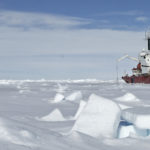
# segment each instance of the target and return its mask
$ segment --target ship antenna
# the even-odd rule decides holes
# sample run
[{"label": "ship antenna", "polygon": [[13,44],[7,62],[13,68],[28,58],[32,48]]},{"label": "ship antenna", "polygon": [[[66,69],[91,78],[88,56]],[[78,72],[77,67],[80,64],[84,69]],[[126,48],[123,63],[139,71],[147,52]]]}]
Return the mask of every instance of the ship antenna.
[{"label": "ship antenna", "polygon": [[116,60],[116,74],[117,78],[116,76],[116,82],[119,83],[118,70],[118,60]]}]

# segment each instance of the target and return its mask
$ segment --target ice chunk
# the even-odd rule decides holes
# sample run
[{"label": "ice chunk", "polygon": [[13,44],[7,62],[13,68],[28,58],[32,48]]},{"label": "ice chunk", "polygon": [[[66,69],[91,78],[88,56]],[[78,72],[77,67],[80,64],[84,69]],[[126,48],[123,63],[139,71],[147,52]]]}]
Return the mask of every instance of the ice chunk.
[{"label": "ice chunk", "polygon": [[62,114],[59,110],[60,109],[54,109],[51,113],[37,120],[44,121],[65,121],[65,119]]},{"label": "ice chunk", "polygon": [[122,118],[127,121],[134,124],[136,127],[143,129],[150,129],[150,107],[137,107],[135,108],[129,108],[123,111],[122,114]]},{"label": "ice chunk", "polygon": [[78,101],[82,100],[82,95],[81,91],[78,91],[73,93],[67,97],[66,96],[66,100],[77,102],[80,102]]},{"label": "ice chunk", "polygon": [[74,126],[73,127],[72,131],[78,131],[91,136],[96,137],[104,136],[105,137],[116,137],[117,133],[117,129],[120,121],[120,107],[114,102],[110,100],[98,96],[94,94],[92,94],[89,98],[89,100],[87,104],[84,108],[82,112],[76,121]]},{"label": "ice chunk", "polygon": [[117,101],[124,102],[134,102],[137,101],[135,102],[140,101],[136,96],[131,93],[126,93],[124,96],[116,98]]},{"label": "ice chunk", "polygon": [[62,85],[59,83],[57,83],[58,89],[57,87],[56,92],[60,93],[64,93],[65,91],[68,87],[64,85]]},{"label": "ice chunk", "polygon": [[132,134],[135,134],[136,133],[133,125],[128,125],[130,126],[120,126],[118,133],[118,138],[123,138],[128,137]]},{"label": "ice chunk", "polygon": [[58,92],[55,96],[54,101],[51,102],[57,103],[62,101],[62,99],[63,101],[65,97],[63,97],[65,96],[59,93]]},{"label": "ice chunk", "polygon": [[87,103],[85,101],[81,100],[79,106],[79,107],[75,115],[74,119],[77,119],[84,108]]},{"label": "ice chunk", "polygon": [[144,129],[140,129],[134,126],[133,124],[125,122],[126,123],[120,123],[118,130],[118,138],[123,138],[135,136],[140,136],[144,137],[148,135],[148,130]]},{"label": "ice chunk", "polygon": [[118,103],[119,107],[120,105],[121,110],[128,109],[126,108],[131,108],[133,107],[122,104]]}]

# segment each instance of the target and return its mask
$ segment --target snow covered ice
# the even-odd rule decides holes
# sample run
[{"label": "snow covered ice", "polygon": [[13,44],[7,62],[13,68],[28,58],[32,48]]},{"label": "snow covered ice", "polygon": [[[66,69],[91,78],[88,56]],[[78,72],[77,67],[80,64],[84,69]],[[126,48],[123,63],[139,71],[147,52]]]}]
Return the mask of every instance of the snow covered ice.
[{"label": "snow covered ice", "polygon": [[98,138],[102,136],[111,137],[116,137],[118,127],[120,120],[120,109],[118,105],[114,102],[110,100],[98,96],[94,94],[92,94],[89,99],[88,103],[80,114],[79,118],[77,120],[74,125],[73,130],[75,130],[86,134]]},{"label": "snow covered ice", "polygon": [[59,93],[57,93],[54,98],[55,99],[50,101],[50,102],[57,103],[62,101],[62,99],[63,101],[65,97],[63,97],[65,96]]},{"label": "snow covered ice", "polygon": [[138,84],[132,85],[121,82],[119,84],[114,81],[86,80],[73,80],[61,81],[39,80],[36,81],[32,80],[24,80],[20,81],[10,80],[1,80],[0,85],[0,149],[5,150],[50,150],[48,149],[57,150],[85,150],[98,150],[102,149],[107,150],[143,150],[150,150],[150,99],[149,97],[150,85]]},{"label": "snow covered ice", "polygon": [[136,96],[131,93],[126,93],[126,94],[120,97],[116,98],[116,100],[123,102],[135,102],[140,100],[136,97]]},{"label": "snow covered ice", "polygon": [[75,121],[80,115],[87,103],[85,101],[81,100],[77,111],[74,117]]},{"label": "snow covered ice", "polygon": [[123,119],[128,121],[129,122],[133,123],[136,127],[143,129],[150,129],[150,107],[137,107],[135,108],[131,108],[127,109],[122,112],[122,117]]},{"label": "snow covered ice", "polygon": [[78,92],[75,92],[66,97],[66,100],[76,102],[80,102],[81,99],[82,101],[82,95],[81,91],[76,91]]},{"label": "snow covered ice", "polygon": [[37,120],[46,121],[65,121],[65,119],[62,114],[58,109],[53,110],[50,114],[49,114],[40,118],[37,118]]},{"label": "snow covered ice", "polygon": [[148,136],[149,132],[150,131],[146,129],[142,129],[138,128],[132,124],[127,122],[123,122],[125,121],[121,122],[120,121],[120,125],[118,129],[118,138],[134,137],[136,136],[137,138],[137,136],[141,137],[145,137]]}]

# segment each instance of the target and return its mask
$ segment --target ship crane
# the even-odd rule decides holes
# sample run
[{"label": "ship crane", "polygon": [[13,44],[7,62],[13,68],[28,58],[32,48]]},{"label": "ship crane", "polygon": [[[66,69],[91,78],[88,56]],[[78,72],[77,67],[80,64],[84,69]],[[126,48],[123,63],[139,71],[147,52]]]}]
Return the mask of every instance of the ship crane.
[{"label": "ship crane", "polygon": [[117,83],[118,81],[118,63],[124,60],[124,59],[128,59],[138,62],[138,58],[132,57],[127,54],[123,56],[118,59],[117,60],[116,65],[117,79]]},{"label": "ship crane", "polygon": [[132,57],[127,54],[121,57],[117,60],[119,62],[127,58],[135,61],[138,61],[138,59],[134,57]]}]

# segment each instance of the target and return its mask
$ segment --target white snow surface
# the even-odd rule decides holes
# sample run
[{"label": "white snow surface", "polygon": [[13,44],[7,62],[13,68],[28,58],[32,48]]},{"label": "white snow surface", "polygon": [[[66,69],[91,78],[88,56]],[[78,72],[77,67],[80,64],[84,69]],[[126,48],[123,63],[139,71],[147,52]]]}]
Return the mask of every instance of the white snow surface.
[{"label": "white snow surface", "polygon": [[[57,150],[100,150],[143,150],[150,150],[150,128],[149,119],[150,97],[149,93],[150,89],[150,85],[140,84],[127,84],[121,81],[119,84],[114,81],[86,80],[60,80],[54,81],[41,79],[43,80],[1,80],[0,83],[0,149],[5,150],[50,150],[48,149]],[[73,93],[81,91],[80,95],[68,100],[64,99]],[[121,122],[117,119],[118,109],[121,105]],[[93,128],[93,131],[87,132],[89,127]],[[79,127],[85,128],[86,129],[78,131]],[[71,130],[77,126],[77,131],[73,131]],[[56,101],[50,104],[50,100]],[[78,121],[83,118],[84,122]],[[123,121],[127,123],[124,124],[120,123]],[[114,123],[115,118],[118,123]],[[117,133],[117,137],[113,136]],[[106,125],[107,122],[111,123]],[[119,125],[118,129],[116,129],[118,125]]]}]

